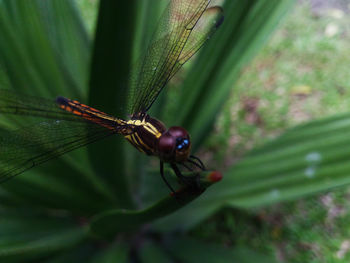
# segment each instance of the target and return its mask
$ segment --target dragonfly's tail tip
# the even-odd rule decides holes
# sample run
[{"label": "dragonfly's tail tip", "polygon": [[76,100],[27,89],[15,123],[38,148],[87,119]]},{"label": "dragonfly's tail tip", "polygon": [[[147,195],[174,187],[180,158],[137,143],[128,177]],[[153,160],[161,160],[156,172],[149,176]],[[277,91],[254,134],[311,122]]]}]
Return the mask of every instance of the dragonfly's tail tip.
[{"label": "dragonfly's tail tip", "polygon": [[57,102],[55,103],[62,104],[66,103],[67,99],[61,96],[57,96],[55,100]]}]

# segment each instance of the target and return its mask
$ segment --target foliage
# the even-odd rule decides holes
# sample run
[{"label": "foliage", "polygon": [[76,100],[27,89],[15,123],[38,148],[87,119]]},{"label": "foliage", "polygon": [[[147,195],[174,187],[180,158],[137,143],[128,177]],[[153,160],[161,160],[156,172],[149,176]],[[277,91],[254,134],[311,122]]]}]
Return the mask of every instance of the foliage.
[{"label": "foliage", "polygon": [[[348,142],[349,114],[338,116],[306,124],[288,131],[279,138],[253,150],[235,165],[228,169],[223,182],[212,187],[194,201],[176,212],[175,200],[168,197],[160,201],[168,191],[157,176],[157,168],[150,165],[118,137],[74,152],[51,163],[35,169],[3,185],[1,189],[0,256],[7,262],[27,262],[39,260],[43,262],[71,262],[78,261],[99,262],[137,260],[148,262],[171,262],[175,260],[187,262],[211,260],[219,254],[222,261],[250,262],[263,260],[263,256],[248,252],[247,248],[229,248],[197,241],[177,233],[187,231],[224,206],[244,208],[255,207],[297,198],[348,183],[349,166],[347,162],[348,150],[340,147]],[[0,1],[0,82],[3,86],[27,93],[54,97],[60,94],[85,101],[96,107],[119,116],[124,114],[124,105],[127,92],[125,85],[126,75],[137,53],[146,42],[143,32],[149,32],[153,22],[148,18],[158,16],[160,8],[149,8],[151,1],[121,3],[105,0],[101,1],[95,38],[92,44],[73,2],[68,0],[34,1],[4,1]],[[155,108],[154,113],[157,118],[164,112],[164,120],[169,125],[182,125],[190,131],[196,149],[209,134],[217,114],[230,91],[242,68],[262,45],[293,1],[277,1],[228,1],[225,5],[225,23],[191,64],[183,84],[177,87],[177,103],[170,109],[162,110],[161,100]],[[14,127],[12,120],[3,118],[2,123],[6,128]],[[109,233],[106,242],[95,235]],[[24,121],[15,119],[16,127]],[[171,209],[165,217],[164,208]]]},{"label": "foliage", "polygon": [[[246,68],[238,81],[234,92],[224,108],[216,128],[216,133],[210,137],[209,147],[219,152],[214,158],[223,158],[224,163],[229,163],[232,156],[240,156],[248,149],[259,146],[282,132],[287,128],[306,121],[334,115],[345,114],[349,109],[348,93],[349,89],[346,65],[350,62],[348,43],[350,38],[349,22],[350,17],[344,2],[340,1],[329,2],[324,0],[323,5],[311,5],[311,1],[301,1],[281,24],[267,44],[250,65]],[[238,242],[253,247],[259,251],[270,250],[286,262],[349,262],[349,254],[347,247],[348,232],[346,226],[349,222],[348,196],[349,187],[342,187],[292,201],[251,210],[250,216],[259,222],[257,228],[256,221],[246,220],[239,224],[223,223],[237,220],[238,210],[226,209],[219,215],[217,223],[214,217],[202,223],[212,230],[212,233],[221,233],[221,238],[226,243]],[[246,111],[246,105],[253,102],[255,109]],[[337,28],[330,36],[328,28]],[[211,240],[209,236],[210,231],[206,231],[206,239]],[[227,146],[216,148],[220,143]],[[230,144],[226,144],[228,137]]]}]

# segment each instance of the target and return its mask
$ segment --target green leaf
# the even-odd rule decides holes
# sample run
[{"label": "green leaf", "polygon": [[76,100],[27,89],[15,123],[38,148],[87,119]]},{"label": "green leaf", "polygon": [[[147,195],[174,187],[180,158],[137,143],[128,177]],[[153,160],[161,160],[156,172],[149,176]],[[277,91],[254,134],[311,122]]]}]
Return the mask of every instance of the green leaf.
[{"label": "green leaf", "polygon": [[45,31],[50,42],[51,47],[54,49],[56,62],[60,68],[62,74],[65,80],[68,85],[61,95],[70,96],[73,98],[86,99],[88,88],[89,67],[90,61],[91,42],[88,36],[79,13],[75,6],[75,1],[59,0],[42,1],[36,0],[41,14],[42,19],[41,21],[46,28]]},{"label": "green leaf", "polygon": [[234,262],[245,263],[255,262],[264,263],[272,263],[277,262],[273,257],[261,254],[251,250],[247,248],[240,247],[236,248],[226,248],[220,245],[207,243],[184,237],[174,240],[168,248],[170,254],[177,260],[181,262],[188,263],[196,262],[207,263],[213,263],[211,262],[220,263]]},{"label": "green leaf", "polygon": [[344,186],[350,183],[350,151],[348,146],[350,143],[350,113],[313,122],[295,128],[287,132],[279,138],[254,151],[226,173],[225,183],[231,188],[219,186],[219,194],[214,198],[230,205],[245,207],[254,207],[297,198],[340,186]]},{"label": "green leaf", "polygon": [[[201,189],[191,187],[188,185],[183,187],[176,191],[175,196],[172,194],[164,198],[151,206],[141,210],[135,210],[117,209],[104,212],[95,216],[92,220],[90,225],[90,229],[93,234],[104,237],[111,237],[120,232],[125,232],[138,229],[142,225],[153,221],[166,215],[170,214],[179,209],[185,206],[203,193],[206,189],[208,187],[221,179],[221,175],[216,172],[203,172],[200,174],[199,183]],[[188,176],[192,178],[197,175],[193,173],[189,173],[184,176]]]},{"label": "green leaf", "polygon": [[144,243],[140,252],[140,256],[141,262],[148,263],[160,262],[165,263],[169,263],[174,262],[170,255],[167,255],[166,251],[158,244],[151,242],[147,242],[145,243]]},{"label": "green leaf", "polygon": [[[92,262],[126,261],[129,244],[122,239],[123,244],[117,243],[105,249],[88,239],[86,229],[67,219],[98,213],[91,222],[89,232],[101,236],[112,236],[116,233],[134,229],[146,223],[157,221],[170,222],[165,229],[172,230],[179,225],[189,227],[225,204],[249,203],[232,194],[241,189],[231,177],[231,171],[223,185],[212,186],[202,195],[185,188],[178,192],[179,200],[169,196],[141,210],[134,210],[128,176],[132,174],[131,187],[140,182],[140,173],[131,174],[137,170],[144,170],[143,163],[130,157],[136,156],[127,149],[137,153],[129,144],[125,150],[121,139],[111,139],[88,149],[90,161],[85,150],[77,151],[57,161],[29,172],[27,176],[7,185],[0,191],[1,206],[14,207],[23,211],[12,217],[8,209],[3,211],[0,224],[0,256],[7,262],[11,260],[29,260],[52,254],[59,254],[54,262],[77,262],[80,254],[85,259],[96,252],[100,254],[93,258]],[[142,1],[137,5],[135,1],[121,2],[109,0],[101,0],[98,23],[92,58],[90,63],[90,42],[72,0],[22,1],[2,0],[0,4],[0,84],[19,90],[31,91],[28,94],[47,95],[53,98],[59,94],[86,101],[92,106],[120,117],[125,117],[127,91],[125,83],[130,66],[141,49],[149,40],[144,37],[157,21],[155,17],[159,14],[160,6],[149,0]],[[195,62],[187,80],[172,122],[177,125],[182,124],[192,132],[195,147],[208,134],[216,114],[243,66],[262,44],[292,0],[274,1],[226,1],[226,22]],[[236,252],[186,240],[178,240],[171,253],[178,257],[178,251],[184,250],[188,262],[203,262],[211,258],[213,251],[223,252],[223,258],[234,257],[239,262],[245,262],[247,251]],[[169,258],[154,246],[143,250],[143,256],[149,260],[153,255],[163,262]],[[214,182],[210,172],[202,172],[202,183],[206,188]],[[38,217],[28,218],[34,208],[42,212]],[[156,184],[146,185],[150,192],[158,192]],[[262,256],[252,255],[251,261],[263,260]],[[47,212],[55,217],[54,222],[46,217]],[[137,6],[146,5],[147,9],[138,10]],[[143,26],[136,31],[134,23]],[[274,151],[278,144],[265,151]],[[102,212],[112,207],[120,208]],[[166,220],[160,219],[169,214]],[[136,43],[131,44],[133,37]]]},{"label": "green leaf", "polygon": [[[285,13],[289,10],[294,1],[262,0],[264,1],[225,1],[224,9],[225,21],[205,46],[194,62],[183,83],[178,105],[171,113],[169,123],[183,126],[190,131],[194,151],[209,133],[214,122],[216,116],[232,89],[232,85],[237,79],[241,70],[263,45]],[[236,189],[241,187],[236,183],[227,181],[231,175],[224,174],[223,183],[212,187],[207,193],[185,208],[157,222],[157,229],[168,230],[175,227],[187,229],[195,225],[221,207],[225,199],[216,198],[222,195],[222,189]]]},{"label": "green leaf", "polygon": [[113,244],[107,248],[102,250],[101,252],[90,261],[88,262],[95,263],[111,263],[115,262],[126,263],[130,261],[128,261],[129,253],[129,248],[124,244],[119,243],[121,242],[115,242],[117,243]]},{"label": "green leaf", "polygon": [[180,124],[189,130],[192,137],[192,142],[195,149],[200,145],[204,138],[208,136],[211,128],[220,109],[226,100],[233,87],[233,83],[237,80],[242,69],[264,44],[283,16],[295,1],[293,0],[282,1],[276,0],[264,0],[262,1],[226,1],[223,8],[225,19],[222,25],[204,47],[191,69],[182,85],[182,92],[180,96],[178,106],[171,115],[170,123],[178,125]]},{"label": "green leaf", "polygon": [[[11,82],[12,87],[17,90],[31,92],[38,95],[45,95],[58,96],[57,92],[66,95],[82,96],[82,86],[86,80],[87,73],[86,68],[88,56],[88,46],[87,37],[76,11],[72,6],[71,1],[65,0],[41,1],[37,0],[31,1],[12,1],[4,0],[0,12],[0,62],[4,66]],[[64,22],[70,23],[68,28]],[[80,61],[75,63],[73,58]]]},{"label": "green leaf", "polygon": [[[11,213],[10,210],[1,210],[2,215],[0,221],[0,260],[4,262],[8,260],[21,259],[26,258],[27,260],[36,258],[56,252],[61,251],[76,245],[83,241],[86,237],[86,228],[76,226],[64,218],[50,218],[42,215],[38,215],[27,213],[20,213],[17,209],[16,213]],[[5,211],[6,215],[3,214]]]},{"label": "green leaf", "polygon": [[[106,112],[122,118],[126,116],[127,94],[127,86],[128,74],[132,57],[132,47],[131,43],[134,30],[134,14],[136,5],[135,1],[120,2],[111,0],[101,0],[97,29],[95,39],[93,56],[91,68],[90,85],[89,104]],[[112,189],[115,194],[117,203],[123,207],[132,207],[132,202],[126,175],[125,161],[126,157],[123,139],[121,136],[116,139],[98,143],[89,146],[89,155],[95,170],[99,176],[105,180]],[[108,154],[100,154],[108,148]]]},{"label": "green leaf", "polygon": [[350,113],[321,120],[317,120],[294,128],[258,149],[253,150],[245,157],[224,174],[223,182],[214,186],[206,192],[206,195],[199,198],[194,203],[179,211],[157,222],[157,229],[168,230],[177,225],[185,229],[189,229],[224,205],[230,205],[235,207],[248,208],[267,205],[283,201],[296,199],[323,191],[327,191],[333,188],[348,185],[350,181],[350,148],[346,146],[350,144]]},{"label": "green leaf", "polygon": [[[90,44],[73,1],[63,0],[41,1],[37,0],[29,1],[10,1],[6,0],[1,2],[0,15],[0,54],[1,74],[6,74],[6,79],[0,82],[5,85],[0,88],[12,88],[25,94],[50,96],[53,100],[59,94],[76,98],[83,97],[86,90]],[[76,151],[52,163],[51,169],[46,169],[45,165],[36,168],[32,171],[26,173],[27,178],[22,181],[34,179],[31,185],[35,184],[36,192],[21,186],[21,179],[6,188],[15,192],[26,200],[38,204],[47,203],[51,200],[55,200],[51,207],[74,205],[74,202],[68,202],[64,200],[74,200],[78,203],[75,208],[83,209],[82,200],[88,195],[91,199],[90,203],[88,198],[85,199],[87,210],[96,210],[95,204],[99,198],[100,206],[107,207],[103,203],[111,198],[105,186],[90,172],[88,159],[84,155],[84,151]],[[12,124],[28,125],[32,123],[30,118],[11,118],[7,123]],[[52,196],[52,192],[60,192],[55,198],[42,198],[42,196]],[[52,191],[52,179],[57,183],[57,187]],[[47,178],[35,176],[39,173],[46,174]],[[61,169],[54,169],[55,165]],[[19,189],[24,190],[21,194]],[[31,177],[32,173],[36,175]],[[25,194],[31,191],[29,195]]]},{"label": "green leaf", "polygon": [[41,170],[43,172],[39,172],[35,169],[17,177],[1,185],[4,195],[0,195],[1,204],[11,207],[23,207],[27,206],[52,208],[57,209],[66,209],[84,215],[90,215],[102,210],[112,207],[112,205],[106,197],[100,193],[96,192],[93,188],[87,186],[75,177],[71,178],[62,177],[54,175],[50,172],[53,169],[60,170],[62,162],[56,161],[49,165],[45,165]]},{"label": "green leaf", "polygon": [[[217,186],[213,185],[211,188],[207,190],[205,194],[196,199],[193,203],[191,203],[179,210],[169,215],[158,220],[153,224],[154,228],[159,231],[166,232],[176,229],[184,231],[189,230],[197,224],[216,212],[220,208],[222,204],[217,200],[213,198],[217,192]],[[218,184],[224,183],[223,181]],[[212,193],[213,195],[209,194]]]},{"label": "green leaf", "polygon": [[[94,244],[88,242],[84,242],[84,243],[77,245],[79,246],[74,246],[73,249],[69,249],[61,251],[58,253],[54,253],[53,255],[44,257],[40,262],[51,263],[55,263],[76,262],[90,262],[98,252],[98,250]],[[29,262],[32,263],[39,262],[34,260],[34,261]],[[23,262],[27,263],[29,261],[18,261]],[[16,263],[18,263],[18,262],[17,260]]]}]

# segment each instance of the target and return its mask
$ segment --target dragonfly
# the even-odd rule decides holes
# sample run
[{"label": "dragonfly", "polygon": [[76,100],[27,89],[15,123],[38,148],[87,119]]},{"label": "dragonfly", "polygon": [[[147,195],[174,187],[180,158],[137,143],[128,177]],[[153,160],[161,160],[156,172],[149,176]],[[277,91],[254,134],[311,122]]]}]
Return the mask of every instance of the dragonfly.
[{"label": "dragonfly", "polygon": [[168,128],[160,121],[147,113],[162,90],[183,64],[193,56],[213,34],[221,24],[223,20],[223,10],[217,6],[210,6],[210,0],[172,0],[166,8],[143,58],[136,65],[130,78],[131,95],[130,100],[130,118],[118,118],[86,105],[78,101],[60,96],[53,100],[37,97],[24,95],[10,90],[0,89],[0,114],[20,115],[44,118],[43,121],[13,130],[0,129],[0,182],[6,181],[34,167],[75,149],[115,134],[121,135],[138,150],[145,154],[158,157],[160,161],[160,174],[164,181],[174,194],[173,189],[164,177],[164,163],[169,163],[178,178],[184,180],[179,164],[191,170],[190,164],[204,171],[205,167],[200,159],[190,154],[191,150],[191,142],[189,133],[182,127],[176,126]]}]

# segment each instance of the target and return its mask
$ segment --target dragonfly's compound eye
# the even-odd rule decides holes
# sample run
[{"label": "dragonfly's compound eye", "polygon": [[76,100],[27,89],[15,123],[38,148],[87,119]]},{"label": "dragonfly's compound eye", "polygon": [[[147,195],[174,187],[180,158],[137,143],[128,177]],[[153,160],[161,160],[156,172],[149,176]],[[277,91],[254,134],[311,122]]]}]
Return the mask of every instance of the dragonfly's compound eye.
[{"label": "dragonfly's compound eye", "polygon": [[176,149],[182,151],[180,150],[184,150],[188,149],[188,148],[190,144],[189,139],[185,138],[176,138]]},{"label": "dragonfly's compound eye", "polygon": [[176,150],[174,158],[176,162],[183,162],[187,160],[190,153],[191,144],[190,142],[190,138],[188,133],[184,128],[174,126],[176,127],[173,127],[169,128],[168,133],[172,135],[176,140]]},{"label": "dragonfly's compound eye", "polygon": [[173,126],[175,127],[171,127],[168,129],[169,135],[170,133],[173,137],[178,138],[182,138],[190,140],[189,139],[189,135],[187,131],[183,128],[178,126]]},{"label": "dragonfly's compound eye", "polygon": [[176,139],[170,134],[166,132],[159,138],[159,142],[158,148],[161,155],[166,159],[171,156],[174,152],[176,145]]},{"label": "dragonfly's compound eye", "polygon": [[172,136],[176,138],[176,150],[179,151],[186,151],[189,149],[190,145],[190,140],[188,132],[183,128],[181,127],[173,126],[175,127],[170,127],[168,131]]},{"label": "dragonfly's compound eye", "polygon": [[158,146],[159,155],[162,160],[170,162],[182,162],[186,161],[189,155],[190,151],[190,138],[188,132],[184,128],[180,127],[171,127],[164,133],[162,135],[159,139]]}]

